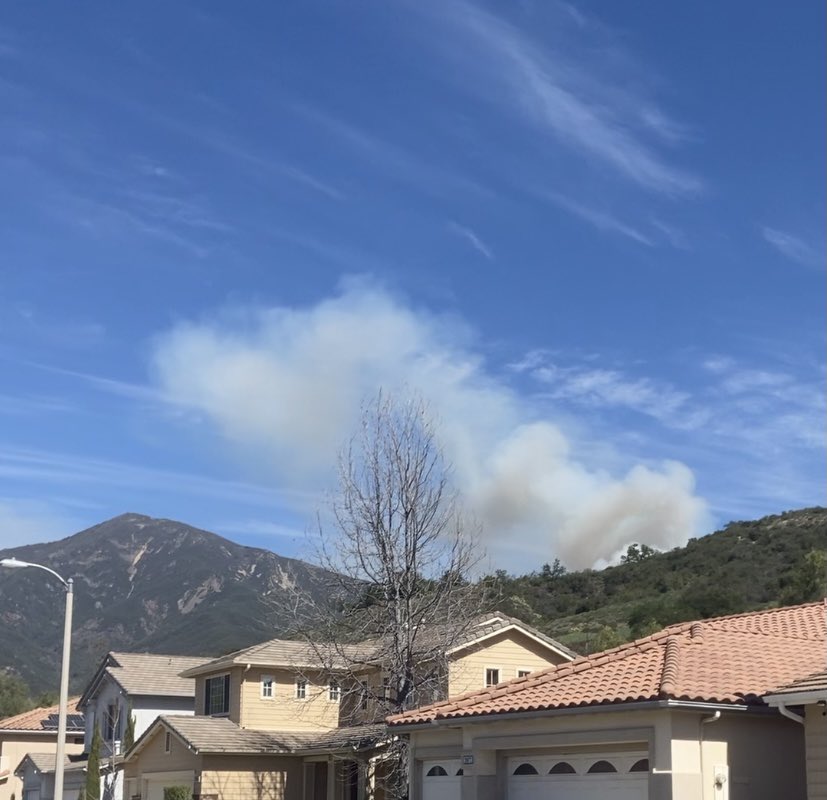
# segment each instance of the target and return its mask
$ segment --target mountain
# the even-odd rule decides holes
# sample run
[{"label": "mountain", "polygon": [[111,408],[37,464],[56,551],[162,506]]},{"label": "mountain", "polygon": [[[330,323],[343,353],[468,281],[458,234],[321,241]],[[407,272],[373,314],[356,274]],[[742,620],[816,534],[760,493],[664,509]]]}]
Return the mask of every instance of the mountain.
[{"label": "mountain", "polygon": [[[288,624],[280,601],[285,600],[292,585],[311,588],[317,567],[261,549],[242,546],[214,534],[174,521],[127,513],[57,542],[30,545],[0,551],[0,558],[13,557],[51,567],[65,577],[74,577],[75,595],[71,676],[72,692],[82,688],[104,653],[113,649],[216,656],[280,634]],[[3,645],[0,664],[19,674],[35,692],[58,688],[64,607],[62,586],[38,569],[0,570],[0,635]]]},{"label": "mountain", "polygon": [[499,573],[493,578],[498,584],[505,611],[520,617],[579,652],[586,653],[602,650],[677,622],[812,600],[827,595],[827,509],[818,507],[787,512],[753,521],[732,522],[722,530],[689,541],[686,546],[662,553],[642,546],[631,547],[622,564],[604,569],[568,572],[558,563],[544,566],[540,571],[517,578]]},{"label": "mountain", "polygon": [[[43,564],[76,581],[71,679],[73,692],[81,689],[104,653],[111,649],[214,656],[283,634],[290,623],[283,610],[292,586],[309,591],[321,575],[317,567],[264,550],[242,546],[214,534],[173,521],[127,513],[60,541],[2,550],[0,558],[13,557]],[[638,545],[630,549],[623,564],[600,570],[569,572],[556,563],[519,578],[501,572],[492,577],[500,589],[501,609],[527,621],[581,653],[603,649],[673,622],[750,610],[777,604],[798,602],[824,595],[827,570],[827,508],[810,508],[730,525],[668,552],[659,553]],[[63,590],[57,582],[37,570],[0,570],[0,665],[20,675],[35,692],[57,689],[63,621]]]}]

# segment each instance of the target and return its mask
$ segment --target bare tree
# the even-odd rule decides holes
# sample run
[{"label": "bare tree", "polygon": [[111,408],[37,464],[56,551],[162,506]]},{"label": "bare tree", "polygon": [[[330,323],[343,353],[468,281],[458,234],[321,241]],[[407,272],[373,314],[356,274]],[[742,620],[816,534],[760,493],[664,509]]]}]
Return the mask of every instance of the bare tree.
[{"label": "bare tree", "polygon": [[[382,720],[389,714],[444,698],[448,686],[447,653],[464,639],[472,622],[488,605],[480,586],[469,579],[478,558],[476,529],[466,523],[426,404],[420,399],[401,399],[381,393],[363,407],[360,430],[340,453],[338,469],[339,487],[330,504],[334,526],[317,526],[317,559],[324,572],[324,584],[293,598],[297,631],[341,693],[341,723],[345,725]],[[406,761],[403,742],[388,744],[379,771],[389,776],[384,789],[387,796],[403,796]]]}]

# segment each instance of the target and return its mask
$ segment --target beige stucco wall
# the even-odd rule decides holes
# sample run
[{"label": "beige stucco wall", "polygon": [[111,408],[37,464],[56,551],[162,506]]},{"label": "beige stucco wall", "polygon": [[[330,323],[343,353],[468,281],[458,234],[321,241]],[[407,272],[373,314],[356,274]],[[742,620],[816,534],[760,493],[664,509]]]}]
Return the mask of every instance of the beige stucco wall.
[{"label": "beige stucco wall", "polygon": [[517,677],[517,671],[521,669],[536,671],[566,661],[564,657],[551,651],[520,631],[506,631],[458,653],[449,661],[449,696],[485,687],[485,669],[496,668],[500,670],[500,680],[505,681]]},{"label": "beige stucco wall", "polygon": [[822,707],[814,704],[806,706],[805,717],[806,761],[808,800],[827,800],[827,718]]},{"label": "beige stucco wall", "polygon": [[[56,749],[56,733],[49,735],[45,735],[8,732],[3,732],[0,736],[0,755],[3,769],[9,770],[9,776],[0,782],[0,800],[21,800],[22,795],[23,781],[13,774],[27,752],[53,753]],[[76,754],[83,752],[83,736],[68,735],[66,749],[67,754]]]},{"label": "beige stucco wall", "polygon": [[[478,722],[456,727],[411,732],[412,758],[417,762],[434,758],[457,758],[464,753],[473,755],[475,764],[466,766],[462,784],[462,800],[493,800],[507,797],[505,760],[509,755],[573,751],[595,744],[607,750],[626,749],[635,742],[648,752],[650,761],[649,800],[713,800],[715,767],[728,767],[728,800],[806,800],[803,728],[779,716],[725,711],[719,721],[701,725],[701,719],[710,717],[709,712],[658,709],[650,711],[627,711],[585,712],[542,717],[516,716],[510,720]],[[416,767],[413,800],[418,800],[418,773]]]},{"label": "beige stucco wall", "polygon": [[302,759],[297,757],[243,757],[205,756],[201,780],[201,794],[215,794],[219,800],[302,800]]},{"label": "beige stucco wall", "polygon": [[124,773],[126,780],[151,773],[174,772],[190,770],[196,771],[201,769],[201,756],[192,753],[175,735],[171,735],[171,748],[169,754],[164,751],[166,730],[162,725],[158,725],[139,753],[124,763]]},{"label": "beige stucco wall", "polygon": [[[295,698],[296,671],[281,669],[268,670],[252,668],[243,673],[240,723],[241,727],[264,730],[286,730],[290,731],[327,730],[338,726],[341,701],[330,701],[327,682],[320,673],[304,673],[300,676],[308,680],[305,700]],[[274,696],[270,698],[261,698],[261,675],[271,675],[275,678]]]},{"label": "beige stucco wall", "polygon": [[202,715],[206,714],[205,705],[205,684],[207,679],[230,674],[230,689],[229,718],[238,724],[241,716],[241,694],[243,667],[236,667],[229,670],[225,669],[210,675],[198,676],[195,680],[195,715]]}]

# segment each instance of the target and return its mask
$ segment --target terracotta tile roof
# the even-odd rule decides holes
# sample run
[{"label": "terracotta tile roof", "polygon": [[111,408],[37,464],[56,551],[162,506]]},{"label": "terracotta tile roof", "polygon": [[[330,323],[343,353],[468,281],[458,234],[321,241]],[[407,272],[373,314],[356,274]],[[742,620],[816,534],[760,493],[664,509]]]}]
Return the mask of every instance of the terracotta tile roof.
[{"label": "terracotta tile roof", "polygon": [[[11,731],[42,732],[56,732],[59,712],[59,705],[48,707],[37,708],[18,715],[0,720],[0,733]],[[68,699],[67,731],[72,733],[83,732],[85,729],[84,716],[77,713],[78,696]]]},{"label": "terracotta tile roof", "polygon": [[822,602],[673,625],[655,634],[613,649],[585,657],[484,690],[474,692],[388,718],[388,723],[393,726],[486,715],[602,705],[651,700],[675,700],[741,704],[761,703],[766,692],[827,666],[825,607]]}]

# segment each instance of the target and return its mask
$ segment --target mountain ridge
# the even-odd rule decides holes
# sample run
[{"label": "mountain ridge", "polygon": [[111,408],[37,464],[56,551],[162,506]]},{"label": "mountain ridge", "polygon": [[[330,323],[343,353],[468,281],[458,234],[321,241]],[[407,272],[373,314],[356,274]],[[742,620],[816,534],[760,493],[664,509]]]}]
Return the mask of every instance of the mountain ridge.
[{"label": "mountain ridge", "polygon": [[[128,512],[60,540],[0,550],[0,559],[11,556],[43,564],[76,581],[71,681],[73,691],[83,687],[105,651],[114,650],[162,652],[174,655],[215,656],[288,633],[291,620],[284,610],[291,590],[314,591],[323,570],[303,561],[245,545],[185,523]],[[817,507],[735,523],[665,553],[638,546],[629,550],[626,563],[599,570],[568,572],[559,564],[522,576],[496,575],[503,611],[521,618],[580,652],[589,652],[627,640],[655,626],[688,619],[766,607],[824,587],[824,576],[801,589],[802,574],[807,579],[808,554],[817,553],[827,569],[827,509]],[[20,675],[35,692],[57,688],[63,620],[62,586],[36,570],[4,570],[0,572],[0,633],[6,646],[0,657],[0,667]]]}]

